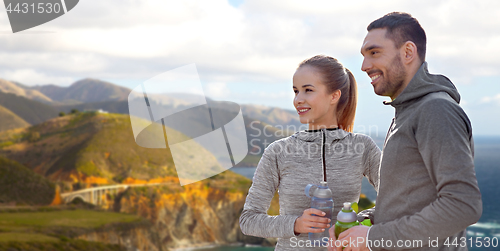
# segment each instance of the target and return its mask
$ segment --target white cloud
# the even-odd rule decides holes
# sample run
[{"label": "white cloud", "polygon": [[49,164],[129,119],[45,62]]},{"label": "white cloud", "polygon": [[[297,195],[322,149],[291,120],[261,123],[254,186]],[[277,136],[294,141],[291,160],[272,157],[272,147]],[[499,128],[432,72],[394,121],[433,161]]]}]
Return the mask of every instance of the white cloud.
[{"label": "white cloud", "polygon": [[[374,5],[368,1],[351,1],[342,3],[329,1],[246,1],[238,8],[233,8],[226,0],[210,1],[111,0],[107,1],[88,0],[81,2],[72,10],[62,17],[33,29],[53,31],[57,33],[4,35],[0,37],[0,53],[12,53],[14,57],[23,58],[27,52],[35,60],[25,61],[29,67],[67,73],[86,72],[90,76],[101,75],[119,78],[120,74],[125,78],[138,74],[145,79],[164,69],[151,71],[146,68],[157,68],[166,65],[173,67],[195,62],[201,69],[205,68],[212,81],[223,78],[227,79],[250,78],[257,81],[274,82],[288,80],[299,62],[308,57],[318,54],[328,54],[340,59],[359,57],[359,48],[369,22],[391,11],[398,10],[411,12],[421,23],[429,36],[428,57],[439,72],[451,72],[457,77],[464,78],[468,76],[497,75],[500,37],[493,32],[500,28],[500,4],[496,1],[485,1],[478,3],[463,0],[438,2],[427,0],[417,6],[412,2],[384,1]],[[38,60],[36,54],[50,53],[62,60]],[[150,67],[143,65],[123,71],[112,65],[127,65],[147,63]],[[71,59],[69,55],[77,55],[78,59]],[[6,14],[2,19],[6,21]]]},{"label": "white cloud", "polygon": [[53,76],[49,76],[43,73],[36,71],[32,69],[18,69],[20,70],[8,71],[10,70],[4,71],[0,71],[1,78],[14,81],[19,82],[23,84],[34,85],[38,84],[39,85],[53,84],[57,85],[66,86],[74,82],[75,80],[74,78],[66,77]]},{"label": "white cloud", "polygon": [[227,86],[227,84],[222,82],[218,82],[216,83],[209,83],[206,87],[207,92],[206,94],[208,97],[218,99],[228,97],[230,94],[231,93]]},{"label": "white cloud", "polygon": [[500,93],[494,96],[486,96],[480,99],[480,104],[495,104],[500,106]]}]

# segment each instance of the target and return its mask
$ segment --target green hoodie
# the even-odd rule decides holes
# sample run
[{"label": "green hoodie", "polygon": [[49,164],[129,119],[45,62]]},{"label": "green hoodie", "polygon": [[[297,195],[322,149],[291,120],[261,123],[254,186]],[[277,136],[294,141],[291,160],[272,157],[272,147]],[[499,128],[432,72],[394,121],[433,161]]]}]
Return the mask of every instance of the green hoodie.
[{"label": "green hoodie", "polygon": [[[427,63],[423,63],[408,85],[394,101],[384,103],[395,108],[395,115],[386,137],[381,160],[380,175],[380,186],[374,218],[374,225],[370,229],[368,237],[372,250],[468,250],[464,245],[466,227],[478,221],[482,212],[482,203],[474,168],[472,129],[469,119],[459,104],[460,96],[456,88],[449,79],[441,75],[428,74]],[[450,245],[444,245],[447,238]],[[393,246],[388,248],[389,240]],[[434,247],[436,243],[440,247]]]}]

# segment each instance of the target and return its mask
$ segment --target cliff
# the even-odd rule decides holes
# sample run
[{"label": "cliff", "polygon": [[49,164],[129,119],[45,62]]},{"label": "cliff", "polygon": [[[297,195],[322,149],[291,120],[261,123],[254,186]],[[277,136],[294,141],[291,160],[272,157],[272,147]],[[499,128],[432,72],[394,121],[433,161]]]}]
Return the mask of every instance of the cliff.
[{"label": "cliff", "polygon": [[117,225],[112,225],[92,232],[88,232],[78,235],[75,239],[88,241],[91,242],[100,242],[102,243],[119,245],[126,250],[137,251],[135,250],[148,251],[161,251],[166,250],[160,243],[156,227],[149,222],[142,222],[137,224]]},{"label": "cliff", "polygon": [[162,186],[131,188],[115,198],[112,210],[120,212],[137,214],[151,221],[155,226],[162,246],[168,248],[177,248],[198,246],[210,244],[225,244],[243,241],[241,231],[239,227],[239,217],[243,207],[248,189],[250,185],[250,180],[229,171],[227,171],[209,179],[182,187],[178,183]]}]

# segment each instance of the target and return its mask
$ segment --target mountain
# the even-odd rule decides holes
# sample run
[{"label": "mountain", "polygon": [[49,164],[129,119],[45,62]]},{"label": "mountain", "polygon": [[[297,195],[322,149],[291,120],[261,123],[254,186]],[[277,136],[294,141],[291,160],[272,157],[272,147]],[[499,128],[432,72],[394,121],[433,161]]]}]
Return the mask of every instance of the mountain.
[{"label": "mountain", "polygon": [[53,85],[35,86],[30,89],[36,90],[51,98],[52,100],[67,103],[82,103],[99,102],[113,100],[126,100],[131,91],[130,89],[118,86],[114,84],[96,79],[88,78],[77,81],[68,87],[62,87]]},{"label": "mountain", "polygon": [[0,185],[0,203],[10,203],[14,202],[19,204],[40,205],[46,205],[51,203],[55,195],[55,185],[40,175],[14,161],[0,157]]},{"label": "mountain", "polygon": [[[9,93],[0,92],[0,105],[6,108],[30,124],[36,124],[41,123],[51,118],[57,117],[59,112],[57,109],[50,105],[46,104],[33,100],[24,97]],[[0,120],[0,125],[3,125],[7,121]]]},{"label": "mountain", "polygon": [[8,109],[2,106],[0,106],[0,131],[4,131],[12,129],[26,127],[30,125],[30,124],[15,114],[13,113]]},{"label": "mountain", "polygon": [[[40,124],[27,128],[0,133],[0,150],[0,155],[19,162],[29,168],[53,181],[64,181],[71,185],[78,183],[113,183],[120,182],[127,178],[142,179],[176,176],[176,172],[169,149],[150,149],[141,147],[135,142],[131,127],[129,116],[117,114],[103,114],[95,112],[85,112],[52,119]],[[217,165],[216,158],[196,143],[191,143],[188,152],[197,152],[197,157],[192,164],[197,165],[197,161]],[[152,136],[148,136],[145,131],[147,140],[155,141],[162,140]]]},{"label": "mountain", "polygon": [[11,93],[16,95],[19,96],[38,101],[46,103],[48,103],[52,102],[51,98],[48,97],[40,92],[40,91],[27,88],[24,86],[20,84],[2,79],[0,79],[0,92],[7,93]]},{"label": "mountain", "polygon": [[252,105],[244,104],[246,105],[241,105],[243,113],[247,116],[273,126],[279,129],[287,131],[297,131],[307,129],[307,125],[300,123],[299,117],[296,111],[288,110],[283,109],[274,107],[268,107],[256,105]]},{"label": "mountain", "polygon": [[[35,92],[45,96],[48,100],[52,100],[57,110],[67,112],[73,109],[84,110],[96,110],[100,109],[114,113],[128,114],[128,109],[127,100],[131,90],[108,82],[90,78],[86,78],[78,81],[68,87],[64,87],[53,85],[47,85],[28,87],[18,83],[4,81],[10,89],[17,89],[16,93],[31,92]],[[289,131],[295,131],[299,129],[306,128],[301,124],[295,111],[263,106],[246,104],[241,106],[242,112],[246,116],[275,127]],[[186,106],[196,101],[200,101],[200,96],[198,95],[183,93],[149,93],[148,99],[170,109],[181,106]],[[207,98],[207,103],[218,103]],[[32,100],[32,96],[23,96]],[[201,97],[204,101],[206,97]]]}]

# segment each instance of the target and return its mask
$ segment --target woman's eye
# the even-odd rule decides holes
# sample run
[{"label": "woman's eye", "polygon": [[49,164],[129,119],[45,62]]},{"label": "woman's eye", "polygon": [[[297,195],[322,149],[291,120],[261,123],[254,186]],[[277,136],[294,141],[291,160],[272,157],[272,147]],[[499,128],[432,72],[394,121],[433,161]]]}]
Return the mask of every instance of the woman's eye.
[{"label": "woman's eye", "polygon": [[311,92],[313,90],[311,89],[305,89],[305,92]]},{"label": "woman's eye", "polygon": [[296,95],[298,92],[298,90],[293,90],[293,91]]}]

